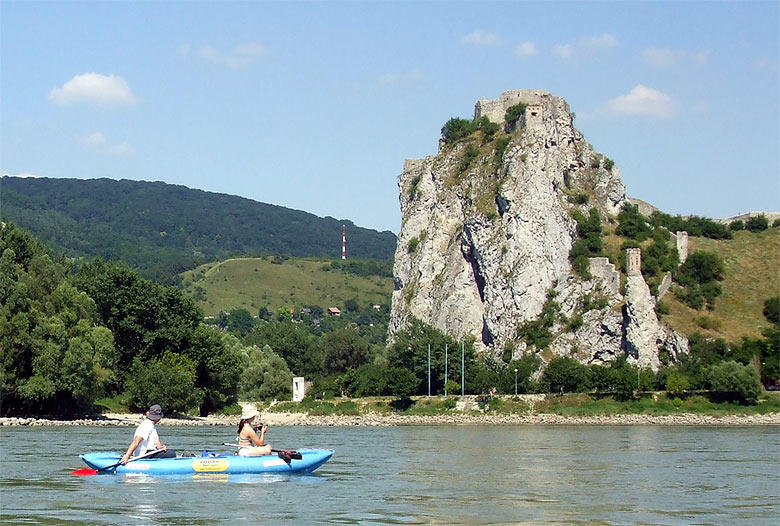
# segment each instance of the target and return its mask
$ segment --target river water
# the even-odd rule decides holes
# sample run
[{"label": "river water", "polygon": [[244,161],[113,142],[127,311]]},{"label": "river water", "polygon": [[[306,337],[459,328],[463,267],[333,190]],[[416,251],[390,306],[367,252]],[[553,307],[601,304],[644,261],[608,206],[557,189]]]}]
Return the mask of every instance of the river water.
[{"label": "river water", "polygon": [[[776,427],[559,426],[418,426],[414,427],[282,427],[269,429],[268,439],[276,448],[315,447],[336,449],[333,458],[312,475],[239,476],[211,475],[158,477],[111,475],[79,477],[69,473],[84,466],[76,454],[92,451],[123,450],[132,436],[132,427],[74,427],[0,428],[0,524],[102,525],[191,525],[260,523],[327,524],[714,524],[777,525],[780,514],[780,430]],[[199,452],[235,439],[233,427],[167,427],[159,426],[162,441],[172,448]]]}]

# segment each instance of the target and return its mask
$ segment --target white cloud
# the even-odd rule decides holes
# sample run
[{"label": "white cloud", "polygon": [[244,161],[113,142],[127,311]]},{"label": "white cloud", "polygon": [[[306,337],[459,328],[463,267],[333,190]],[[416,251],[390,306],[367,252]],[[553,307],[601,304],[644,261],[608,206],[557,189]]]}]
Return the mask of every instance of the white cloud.
[{"label": "white cloud", "polygon": [[476,47],[493,46],[500,44],[501,40],[498,34],[476,30],[462,38],[462,43],[468,45]]},{"label": "white cloud", "polygon": [[96,132],[82,140],[84,144],[91,149],[100,153],[108,154],[114,156],[125,155],[134,152],[131,146],[128,142],[116,143],[110,143],[102,132]]},{"label": "white cloud", "polygon": [[136,99],[127,83],[122,77],[114,75],[104,75],[96,73],[87,73],[75,76],[61,87],[53,89],[48,96],[49,100],[55,104],[63,106],[78,103],[91,103],[103,106],[130,104],[134,103]]},{"label": "white cloud", "polygon": [[598,109],[596,113],[611,115],[645,116],[659,118],[667,118],[671,117],[677,113],[677,105],[670,96],[660,91],[638,84],[628,94],[620,96],[607,102]]},{"label": "white cloud", "polygon": [[581,38],[575,42],[553,46],[553,52],[561,58],[568,59],[576,55],[584,55],[593,53],[599,51],[613,48],[618,45],[618,40],[613,35],[605,33],[606,34]]},{"label": "white cloud", "polygon": [[395,73],[386,73],[380,76],[378,80],[379,84],[386,85],[405,85],[417,83],[425,77],[420,69],[413,69],[405,72]]},{"label": "white cloud", "polygon": [[689,62],[700,65],[706,63],[709,59],[710,51],[704,50],[697,52],[691,52],[680,50],[676,50],[665,48],[647,48],[642,55],[642,60],[646,63],[659,67],[668,67],[685,62]]},{"label": "white cloud", "polygon": [[[245,43],[234,46],[229,52],[223,52],[213,46],[207,45],[202,46],[198,49],[197,54],[202,59],[234,69],[242,69],[248,66],[257,58],[268,54],[268,49],[257,43]],[[184,57],[189,56],[191,50],[188,44],[185,44],[180,47],[180,51]]]},{"label": "white cloud", "polygon": [[518,44],[515,48],[515,56],[520,57],[533,56],[538,54],[537,49],[532,42],[523,42],[525,43]]}]

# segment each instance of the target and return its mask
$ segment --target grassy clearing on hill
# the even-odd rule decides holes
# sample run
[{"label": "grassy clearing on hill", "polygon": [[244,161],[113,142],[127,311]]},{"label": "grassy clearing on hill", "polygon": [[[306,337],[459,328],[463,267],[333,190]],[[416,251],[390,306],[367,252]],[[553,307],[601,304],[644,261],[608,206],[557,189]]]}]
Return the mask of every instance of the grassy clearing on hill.
[{"label": "grassy clearing on hill", "polygon": [[[716,240],[693,236],[689,240],[690,252],[701,250],[717,253],[723,260],[725,268],[724,279],[721,283],[723,294],[716,300],[714,311],[692,309],[677,299],[671,290],[662,300],[669,307],[670,312],[664,319],[673,329],[687,335],[700,332],[709,336],[722,338],[728,342],[737,342],[742,336],[761,337],[761,331],[769,325],[762,313],[764,300],[780,294],[780,228],[772,228],[758,234],[739,230],[731,240]],[[705,330],[702,325],[712,327]]]},{"label": "grassy clearing on hill", "polygon": [[255,315],[264,306],[272,311],[285,307],[295,307],[299,309],[305,305],[318,305],[325,309],[334,305],[342,309],[346,300],[354,299],[362,306],[368,304],[390,304],[393,287],[393,279],[375,276],[368,278],[335,270],[324,270],[330,268],[329,260],[291,258],[282,260],[269,257],[261,258],[239,258],[203,265],[182,275],[182,285],[187,294],[193,298],[207,316],[215,316],[221,311],[229,311],[235,308],[243,308]]}]

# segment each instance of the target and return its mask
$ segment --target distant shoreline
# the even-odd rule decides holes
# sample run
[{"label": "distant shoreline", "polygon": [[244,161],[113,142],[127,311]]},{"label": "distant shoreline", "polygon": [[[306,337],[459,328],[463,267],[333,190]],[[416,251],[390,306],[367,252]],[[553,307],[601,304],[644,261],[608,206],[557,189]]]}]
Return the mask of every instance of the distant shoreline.
[{"label": "distant shoreline", "polygon": [[[595,416],[563,416],[555,414],[473,414],[455,413],[436,415],[407,415],[370,413],[358,416],[311,416],[305,413],[280,413],[268,412],[261,415],[261,420],[269,426],[295,426],[370,427],[437,425],[600,425],[620,426],[627,425],[690,426],[731,426],[780,425],[780,413],[717,416],[693,414],[654,415],[630,414]],[[141,415],[125,414],[106,414],[93,419],[59,420],[52,419],[4,417],[0,418],[0,427],[45,426],[136,426],[141,420]],[[160,426],[234,426],[238,424],[239,417],[219,415],[204,417],[166,417],[161,422]]]}]

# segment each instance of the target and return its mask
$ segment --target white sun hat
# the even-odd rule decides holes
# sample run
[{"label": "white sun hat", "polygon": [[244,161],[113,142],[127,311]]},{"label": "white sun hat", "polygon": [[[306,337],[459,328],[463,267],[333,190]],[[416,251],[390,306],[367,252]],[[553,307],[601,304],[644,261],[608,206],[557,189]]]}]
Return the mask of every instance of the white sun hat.
[{"label": "white sun hat", "polygon": [[242,411],[241,420],[247,420],[259,415],[259,413],[254,405],[249,404],[242,407]]}]

